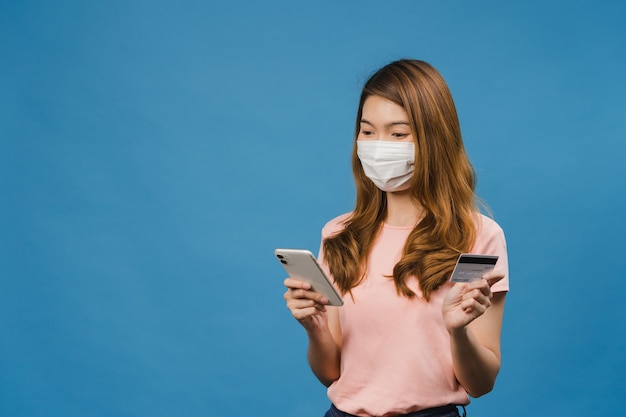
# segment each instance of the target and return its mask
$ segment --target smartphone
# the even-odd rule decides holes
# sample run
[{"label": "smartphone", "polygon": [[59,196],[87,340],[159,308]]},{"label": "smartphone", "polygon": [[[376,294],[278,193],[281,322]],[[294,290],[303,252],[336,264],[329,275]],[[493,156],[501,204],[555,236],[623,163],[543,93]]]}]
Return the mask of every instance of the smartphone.
[{"label": "smartphone", "polygon": [[498,259],[498,256],[492,255],[466,254],[461,254],[458,259],[449,281],[466,283],[475,281],[481,279],[485,273],[493,270]]},{"label": "smartphone", "polygon": [[335,306],[341,306],[343,303],[341,296],[321,268],[313,254],[310,251],[301,249],[276,249],[274,253],[290,277],[307,282],[311,285],[313,291],[321,294],[329,300],[328,305]]}]

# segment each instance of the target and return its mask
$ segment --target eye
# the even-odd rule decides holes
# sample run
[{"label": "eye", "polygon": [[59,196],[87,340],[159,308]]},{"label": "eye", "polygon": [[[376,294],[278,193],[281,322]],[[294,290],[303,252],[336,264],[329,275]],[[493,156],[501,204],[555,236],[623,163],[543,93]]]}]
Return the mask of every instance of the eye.
[{"label": "eye", "polygon": [[392,136],[396,138],[401,139],[405,138],[409,136],[409,133],[402,133],[398,132],[396,133],[392,133]]},{"label": "eye", "polygon": [[362,130],[361,129],[360,134],[364,136],[368,136],[373,135],[373,132],[369,130]]}]

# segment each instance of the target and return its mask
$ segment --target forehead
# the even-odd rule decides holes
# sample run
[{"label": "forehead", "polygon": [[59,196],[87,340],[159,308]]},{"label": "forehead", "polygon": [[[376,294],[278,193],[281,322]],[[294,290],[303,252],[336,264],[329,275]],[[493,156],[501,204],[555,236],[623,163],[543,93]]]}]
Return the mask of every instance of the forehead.
[{"label": "forehead", "polygon": [[362,119],[370,121],[380,120],[389,121],[408,121],[408,116],[403,107],[383,97],[374,95],[367,97],[363,105],[362,114]]}]

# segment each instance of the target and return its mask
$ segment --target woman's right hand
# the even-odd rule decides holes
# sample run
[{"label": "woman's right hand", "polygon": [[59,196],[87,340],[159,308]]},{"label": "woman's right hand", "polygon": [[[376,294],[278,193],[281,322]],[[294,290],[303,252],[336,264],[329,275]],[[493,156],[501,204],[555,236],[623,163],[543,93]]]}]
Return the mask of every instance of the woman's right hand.
[{"label": "woman's right hand", "polygon": [[288,288],[284,295],[287,306],[293,315],[307,331],[313,331],[321,328],[327,325],[326,306],[329,300],[320,294],[313,291],[309,283],[291,278],[287,278],[283,284]]}]

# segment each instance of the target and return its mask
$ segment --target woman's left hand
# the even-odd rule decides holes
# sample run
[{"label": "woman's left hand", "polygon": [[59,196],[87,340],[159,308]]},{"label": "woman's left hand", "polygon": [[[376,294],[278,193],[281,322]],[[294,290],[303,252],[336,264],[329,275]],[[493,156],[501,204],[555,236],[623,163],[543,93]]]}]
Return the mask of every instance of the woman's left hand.
[{"label": "woman's left hand", "polygon": [[496,270],[486,274],[482,279],[469,283],[455,283],[447,294],[443,302],[442,312],[446,328],[450,333],[463,328],[480,316],[490,307],[493,295],[490,287],[503,278],[505,274]]}]

